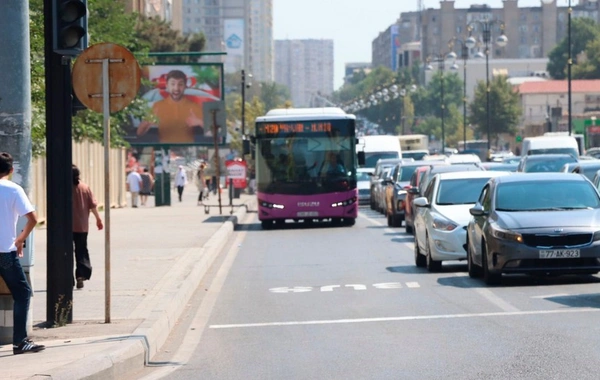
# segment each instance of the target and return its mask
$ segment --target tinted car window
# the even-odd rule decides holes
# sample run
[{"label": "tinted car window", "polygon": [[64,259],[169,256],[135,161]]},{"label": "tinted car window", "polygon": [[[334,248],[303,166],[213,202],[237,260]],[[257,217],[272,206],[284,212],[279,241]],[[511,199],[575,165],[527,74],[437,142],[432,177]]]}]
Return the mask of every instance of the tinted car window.
[{"label": "tinted car window", "polygon": [[476,203],[481,193],[483,187],[489,179],[487,178],[464,178],[462,179],[448,179],[440,181],[436,204],[441,205],[470,204]]},{"label": "tinted car window", "polygon": [[561,182],[551,181],[529,181],[531,182],[513,183],[503,183],[498,185],[496,199],[496,210],[501,211],[522,211],[562,209],[575,209],[596,208],[600,208],[600,200],[596,191],[592,185],[586,181],[565,181]]},{"label": "tinted car window", "polygon": [[419,166],[406,166],[401,168],[400,178],[397,180],[401,182],[406,182],[410,180],[413,174]]},{"label": "tinted car window", "polygon": [[528,160],[525,164],[524,172],[560,172],[563,166],[567,163],[576,162],[576,158],[570,157],[566,157],[556,158],[545,160]]},{"label": "tinted car window", "polygon": [[424,193],[424,197],[426,197],[430,203],[432,203],[431,202],[433,198],[433,190],[436,180],[434,179],[432,179],[429,184]]},{"label": "tinted car window", "polygon": [[357,172],[357,181],[368,181],[370,180],[370,176],[365,172]]}]

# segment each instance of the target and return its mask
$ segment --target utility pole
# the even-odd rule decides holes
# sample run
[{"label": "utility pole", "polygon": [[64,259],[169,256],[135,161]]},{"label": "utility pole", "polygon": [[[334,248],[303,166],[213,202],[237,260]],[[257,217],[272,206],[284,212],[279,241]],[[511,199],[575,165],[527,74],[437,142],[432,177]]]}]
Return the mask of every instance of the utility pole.
[{"label": "utility pole", "polygon": [[[32,149],[31,138],[31,109],[30,68],[29,7],[28,0],[5,0],[6,4],[0,13],[0,67],[0,84],[0,143],[0,150],[11,154],[14,159],[14,169],[12,180],[22,186],[28,195],[30,191],[30,169]],[[8,295],[1,295],[0,320],[0,344],[12,342],[12,297]],[[23,265],[24,270],[32,278],[32,267]],[[33,252],[32,246],[25,251]],[[28,321],[28,330],[32,324]]]}]

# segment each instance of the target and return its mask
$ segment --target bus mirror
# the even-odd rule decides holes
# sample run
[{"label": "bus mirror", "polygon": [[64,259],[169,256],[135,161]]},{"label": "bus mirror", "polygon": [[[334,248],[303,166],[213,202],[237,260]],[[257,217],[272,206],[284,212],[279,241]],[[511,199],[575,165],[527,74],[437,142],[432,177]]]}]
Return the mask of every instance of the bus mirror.
[{"label": "bus mirror", "polygon": [[245,139],[241,141],[243,142],[243,154],[246,155],[247,155],[251,153],[250,140]]},{"label": "bus mirror", "polygon": [[360,166],[364,166],[366,162],[365,153],[364,151],[359,151],[358,153],[357,151],[358,161],[358,165]]}]

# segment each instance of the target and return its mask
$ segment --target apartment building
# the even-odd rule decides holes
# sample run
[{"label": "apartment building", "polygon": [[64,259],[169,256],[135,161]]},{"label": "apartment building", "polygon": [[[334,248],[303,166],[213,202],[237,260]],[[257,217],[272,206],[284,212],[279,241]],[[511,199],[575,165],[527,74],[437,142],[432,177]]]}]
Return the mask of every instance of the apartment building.
[{"label": "apartment building", "polygon": [[332,40],[302,39],[304,40],[275,40],[275,81],[289,88],[294,107],[310,107],[316,98],[328,97],[334,90],[334,45]]},{"label": "apartment building", "polygon": [[[465,8],[456,8],[454,0],[441,0],[439,8],[429,8],[418,11],[401,13],[399,19],[393,26],[398,27],[398,39],[402,45],[412,41],[421,41],[421,56],[425,58],[449,52],[448,44],[451,38],[466,39],[470,32],[478,41],[478,45],[469,51],[470,58],[484,50],[481,24],[477,21],[486,20],[495,20],[492,27],[490,58],[507,59],[524,59],[545,58],[554,47],[567,35],[568,9],[566,1],[552,0],[541,0],[539,6],[519,7],[518,0],[503,0],[501,8],[493,8],[485,4],[478,4]],[[600,3],[594,0],[579,0],[573,7],[572,18],[584,17],[599,21]],[[382,57],[390,54],[389,39],[383,31],[373,42],[373,57]],[[508,39],[507,45],[501,49],[492,43],[503,32]],[[452,49],[459,55],[461,47],[461,43],[455,43]],[[380,64],[393,68],[388,59]],[[385,48],[388,52],[378,51]],[[472,31],[467,30],[470,24]],[[385,40],[375,42],[379,39]]]},{"label": "apartment building", "polygon": [[170,22],[173,28],[180,31],[182,27],[181,8],[181,4],[183,0],[121,0],[125,5],[126,12],[135,12],[150,17],[157,17],[163,20]]}]

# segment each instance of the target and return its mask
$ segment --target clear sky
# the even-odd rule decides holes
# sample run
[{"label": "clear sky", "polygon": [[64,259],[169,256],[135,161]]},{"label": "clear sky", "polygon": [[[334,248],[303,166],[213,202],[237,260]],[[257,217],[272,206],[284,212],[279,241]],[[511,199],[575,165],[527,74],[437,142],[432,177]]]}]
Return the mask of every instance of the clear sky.
[{"label": "clear sky", "polygon": [[[397,20],[401,12],[417,11],[418,0],[273,0],[274,39],[299,39],[310,38],[334,40],[334,88],[338,89],[342,85],[344,66],[346,62],[371,62],[371,43],[374,38]],[[455,8],[466,8],[473,4],[487,4],[495,8],[502,8],[502,0],[455,0]],[[519,0],[519,6],[537,6],[541,5],[541,0]],[[439,8],[439,0],[424,0],[424,7],[429,8]],[[568,4],[567,0],[558,0],[558,6],[564,6]]]}]

